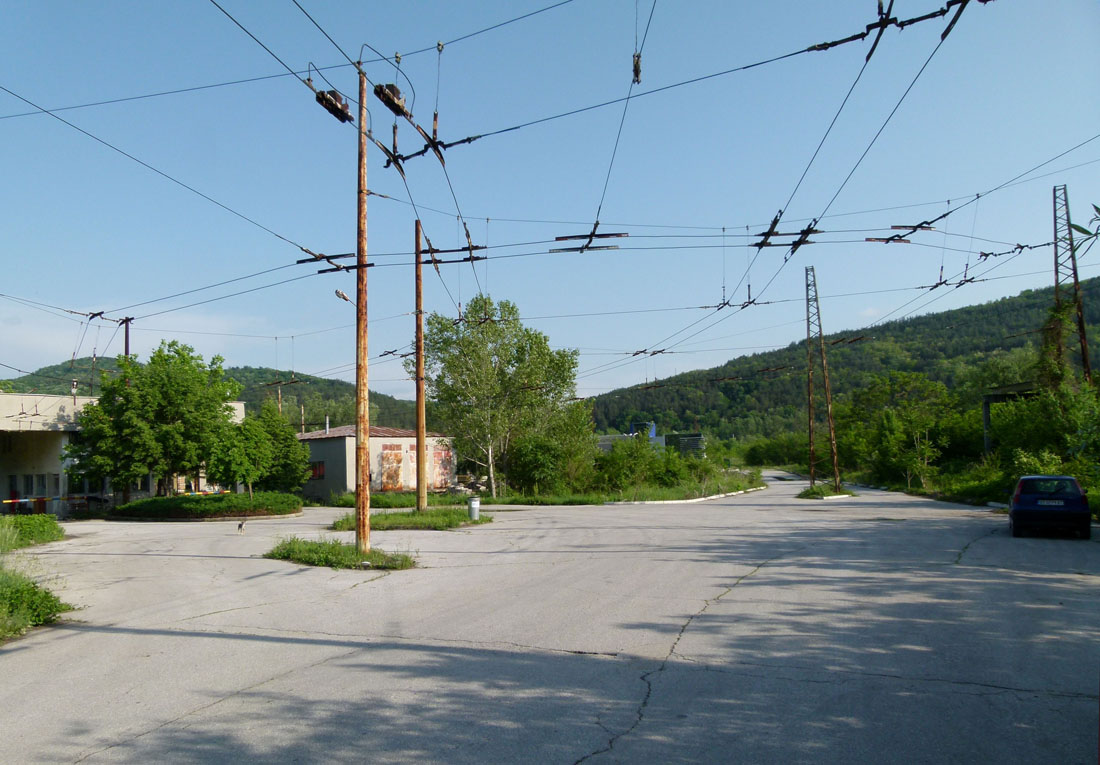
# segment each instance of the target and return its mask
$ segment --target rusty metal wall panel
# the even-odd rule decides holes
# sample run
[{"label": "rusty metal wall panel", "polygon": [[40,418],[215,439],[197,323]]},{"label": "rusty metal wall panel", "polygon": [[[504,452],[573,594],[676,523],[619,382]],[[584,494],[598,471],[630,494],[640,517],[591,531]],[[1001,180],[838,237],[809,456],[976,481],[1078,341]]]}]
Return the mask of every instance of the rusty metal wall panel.
[{"label": "rusty metal wall panel", "polygon": [[432,468],[431,485],[437,489],[446,489],[452,485],[455,467],[453,450],[437,445],[431,449],[431,462]]},{"label": "rusty metal wall panel", "polygon": [[381,460],[382,476],[382,491],[398,491],[403,490],[402,477],[403,450],[401,444],[382,444]]}]

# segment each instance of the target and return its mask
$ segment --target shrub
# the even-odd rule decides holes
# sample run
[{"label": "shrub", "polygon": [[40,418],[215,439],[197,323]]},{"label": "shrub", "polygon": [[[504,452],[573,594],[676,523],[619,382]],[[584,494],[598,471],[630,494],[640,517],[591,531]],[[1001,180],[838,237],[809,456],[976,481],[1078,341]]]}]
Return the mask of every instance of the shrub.
[{"label": "shrub", "polygon": [[791,433],[784,433],[771,438],[762,439],[752,443],[745,449],[744,456],[746,463],[753,466],[776,465],[788,465],[801,463],[806,459],[807,447],[806,437]]},{"label": "shrub", "polygon": [[297,513],[301,508],[302,500],[294,495],[271,492],[256,492],[251,500],[246,494],[190,495],[141,499],[116,508],[112,515],[135,518],[194,519],[241,516],[274,515]]},{"label": "shrub", "polygon": [[566,455],[562,447],[552,438],[540,435],[533,435],[518,439],[507,455],[507,478],[509,485],[526,494],[555,493],[563,487],[562,469],[566,459]]},{"label": "shrub", "polygon": [[58,523],[56,516],[49,514],[35,514],[33,515],[16,515],[0,518],[0,552],[30,545],[56,541],[64,537],[64,531]]},{"label": "shrub", "polygon": [[60,613],[70,610],[73,608],[59,600],[54,594],[40,587],[27,577],[19,573],[0,568],[0,639],[20,634],[30,627],[54,621]]},{"label": "shrub", "polygon": [[1041,450],[1036,454],[1018,448],[1013,450],[1012,455],[1013,471],[1020,475],[1049,474],[1060,474],[1063,470],[1062,459],[1055,453],[1045,449]]}]

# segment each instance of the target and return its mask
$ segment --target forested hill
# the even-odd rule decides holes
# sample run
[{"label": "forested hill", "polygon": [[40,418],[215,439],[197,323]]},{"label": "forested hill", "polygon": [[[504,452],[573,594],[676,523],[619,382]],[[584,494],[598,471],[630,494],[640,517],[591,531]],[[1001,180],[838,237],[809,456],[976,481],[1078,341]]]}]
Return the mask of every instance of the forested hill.
[{"label": "forested hill", "polygon": [[[283,415],[298,429],[301,425],[301,404],[305,407],[305,426],[307,430],[324,428],[326,414],[332,426],[355,423],[355,385],[345,381],[295,374],[264,367],[230,367],[225,369],[226,376],[243,385],[239,399],[245,402],[247,413],[256,412],[266,398],[277,402],[279,385],[273,383],[282,380]],[[38,369],[31,374],[0,381],[0,391],[69,395],[72,391],[72,381],[77,379],[77,393],[82,396],[99,395],[100,371],[117,372],[115,357],[92,358],[86,357]],[[372,391],[369,396],[371,424],[410,429],[415,428],[415,403]]]},{"label": "forested hill", "polygon": [[[829,371],[834,398],[867,384],[873,377],[895,371],[922,372],[952,388],[981,385],[983,376],[992,384],[1023,381],[1002,378],[1031,376],[1026,364],[1033,357],[1025,349],[1039,346],[1039,329],[1054,301],[1052,288],[1029,291],[989,303],[887,323],[859,332],[844,331],[826,336]],[[594,398],[594,416],[599,432],[626,432],[631,422],[657,421],[659,433],[702,430],[724,438],[769,435],[804,428],[806,405],[806,349],[804,339],[783,349],[740,357],[718,367],[679,374],[650,384],[608,392]],[[1094,327],[1100,323],[1100,277],[1082,282],[1089,335],[1096,337]],[[1070,342],[1075,359],[1080,351]],[[745,379],[719,381],[718,377]]]}]

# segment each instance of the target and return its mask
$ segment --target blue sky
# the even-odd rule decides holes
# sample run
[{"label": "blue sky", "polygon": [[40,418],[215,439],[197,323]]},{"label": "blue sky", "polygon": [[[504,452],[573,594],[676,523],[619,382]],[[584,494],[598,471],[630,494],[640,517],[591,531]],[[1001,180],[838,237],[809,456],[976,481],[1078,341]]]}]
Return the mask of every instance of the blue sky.
[{"label": "blue sky", "polygon": [[[654,9],[642,56],[642,78],[625,113],[620,103],[453,147],[445,155],[453,190],[476,243],[490,245],[490,261],[425,270],[425,307],[451,316],[480,289],[516,303],[528,324],[547,334],[553,347],[580,348],[580,396],[694,369],[805,338],[805,266],[815,266],[826,331],[859,330],[882,319],[982,302],[1052,283],[1051,248],[980,261],[977,253],[1052,240],[1051,187],[1066,183],[1075,220],[1085,224],[1100,195],[1100,4],[1092,0],[1003,0],[970,4],[936,55],[944,18],[887,30],[797,192],[791,193],[865,61],[870,39],[647,95],[649,90],[772,58],[860,32],[877,17],[875,2],[701,2],[577,0],[444,47],[410,54],[553,4],[536,2],[299,2],[353,59],[366,42],[388,56],[403,51],[400,76],[389,61],[364,65],[374,83],[399,82],[418,122],[429,128],[437,99],[443,141],[485,133],[628,95],[633,54]],[[0,363],[28,371],[77,355],[121,353],[118,325],[58,310],[134,317],[131,349],[143,357],[164,338],[180,339],[208,358],[354,380],[354,310],[333,292],[355,293],[351,273],[317,275],[290,241],[323,253],[351,252],[355,246],[356,131],[323,112],[304,85],[289,76],[55,112],[65,120],[258,223],[250,223],[44,113],[0,90],[2,279]],[[47,110],[286,73],[285,69],[207,0],[171,2],[11,3],[0,31],[1,86]],[[399,176],[372,146],[368,174],[369,200],[371,389],[410,398],[414,389],[390,350],[406,351],[413,333],[413,210]],[[293,70],[322,67],[334,87],[355,96],[355,71],[291,0],[218,2]],[[409,189],[435,247],[464,244],[451,191],[432,155],[406,162]],[[600,230],[628,232],[618,251],[550,254],[548,239],[589,231],[603,195]],[[785,249],[746,246],[784,206],[782,231],[796,231],[827,209],[815,235],[784,264]],[[905,245],[863,241],[972,202]],[[936,0],[896,0],[893,15],[906,19],[940,8]],[[985,280],[930,292],[912,288],[937,282],[942,264],[945,278],[965,272]],[[925,62],[927,66],[840,193],[828,204]],[[371,97],[371,127],[389,144],[393,116]],[[423,144],[405,123],[399,126],[399,150],[413,151]],[[1097,276],[1100,247],[1081,262],[1082,277]],[[973,199],[1094,137],[1015,183]],[[738,311],[750,284],[760,304]],[[621,119],[622,130],[614,163],[608,170]]]}]

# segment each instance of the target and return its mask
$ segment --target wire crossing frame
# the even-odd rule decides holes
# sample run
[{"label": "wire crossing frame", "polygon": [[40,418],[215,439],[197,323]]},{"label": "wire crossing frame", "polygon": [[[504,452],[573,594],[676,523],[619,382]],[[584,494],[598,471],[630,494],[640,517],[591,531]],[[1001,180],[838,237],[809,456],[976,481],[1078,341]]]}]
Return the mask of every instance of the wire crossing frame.
[{"label": "wire crossing frame", "polygon": [[817,459],[814,437],[815,424],[814,395],[814,345],[818,345],[826,400],[826,408],[833,472],[833,489],[838,495],[841,491],[841,487],[831,392],[815,274],[814,266],[806,266],[805,271],[806,276],[807,372],[809,455],[809,481],[811,489],[815,484]]}]

